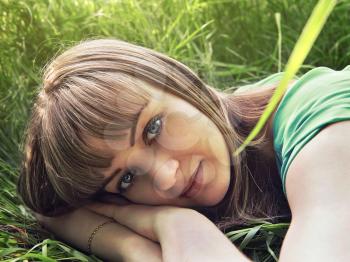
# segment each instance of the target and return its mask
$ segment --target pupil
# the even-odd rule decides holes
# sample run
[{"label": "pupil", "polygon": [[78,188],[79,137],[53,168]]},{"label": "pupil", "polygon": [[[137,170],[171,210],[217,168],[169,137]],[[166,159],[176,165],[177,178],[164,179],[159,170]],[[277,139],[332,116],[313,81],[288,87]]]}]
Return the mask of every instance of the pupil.
[{"label": "pupil", "polygon": [[151,127],[150,132],[153,133],[157,132],[157,127],[158,129],[157,124],[158,121],[159,124],[159,120],[155,121],[153,125],[151,125]]},{"label": "pupil", "polygon": [[128,174],[124,177],[127,178],[125,180],[126,182],[130,182],[131,178],[131,176],[132,175]]}]

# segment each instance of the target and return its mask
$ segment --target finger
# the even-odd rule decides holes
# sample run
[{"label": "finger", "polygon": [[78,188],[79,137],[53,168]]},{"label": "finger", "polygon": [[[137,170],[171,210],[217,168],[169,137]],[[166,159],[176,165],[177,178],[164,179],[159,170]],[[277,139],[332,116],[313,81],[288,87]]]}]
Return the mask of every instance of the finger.
[{"label": "finger", "polygon": [[40,214],[33,211],[32,212],[33,215],[38,221],[42,215],[40,215]]},{"label": "finger", "polygon": [[49,217],[47,217],[39,213],[37,213],[33,211],[32,212],[38,223],[41,227],[42,228],[48,230],[49,230],[49,226],[48,226],[51,218]]}]

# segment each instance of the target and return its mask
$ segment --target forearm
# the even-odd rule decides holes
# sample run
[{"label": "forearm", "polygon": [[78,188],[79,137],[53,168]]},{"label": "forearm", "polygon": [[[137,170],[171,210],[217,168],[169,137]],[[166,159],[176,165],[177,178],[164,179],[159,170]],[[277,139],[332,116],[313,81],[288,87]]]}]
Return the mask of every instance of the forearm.
[{"label": "forearm", "polygon": [[[137,261],[146,257],[151,261],[161,261],[161,252],[159,244],[151,241],[137,234],[128,228],[117,223],[113,222],[105,225],[96,233],[92,241],[91,246],[92,252],[103,259],[110,261]],[[88,245],[88,240],[95,227],[110,219],[83,208],[80,208],[66,215],[52,218],[45,217],[43,222],[44,226],[52,232],[59,238],[86,252]]]},{"label": "forearm", "polygon": [[209,220],[201,214],[193,212],[187,212],[187,214],[182,214],[179,212],[168,217],[167,223],[158,222],[157,229],[162,249],[163,259],[165,262],[180,261],[231,261],[235,261],[246,262],[251,261],[233,245],[225,235]]}]

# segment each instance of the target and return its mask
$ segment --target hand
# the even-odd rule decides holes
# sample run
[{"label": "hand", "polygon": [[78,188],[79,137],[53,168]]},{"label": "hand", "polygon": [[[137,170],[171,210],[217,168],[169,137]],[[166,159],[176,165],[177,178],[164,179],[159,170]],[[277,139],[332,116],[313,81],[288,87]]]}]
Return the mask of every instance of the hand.
[{"label": "hand", "polygon": [[47,223],[50,218],[42,215],[42,214],[37,213],[33,211],[32,212],[33,214],[40,226],[45,229],[49,229],[47,227]]},{"label": "hand", "polygon": [[[162,254],[160,245],[152,241],[130,229],[115,222],[102,227],[94,237],[91,244],[92,253],[107,261],[120,261],[121,256],[123,261],[144,261],[146,259],[151,262],[158,262],[162,261]],[[107,220],[105,216],[84,208],[80,208],[61,216],[51,217],[47,217],[37,213],[33,213],[39,223],[61,240],[82,251],[87,251],[88,240],[95,228]],[[137,245],[137,252],[134,250]]]},{"label": "hand", "polygon": [[119,205],[110,204],[95,202],[84,207],[98,214],[113,218],[115,220],[119,223],[131,229],[141,235],[155,242],[160,243],[160,237],[162,225],[164,225],[171,216],[181,214],[181,216],[185,216],[185,215],[196,211],[190,209],[177,207],[173,206],[155,206],[136,204],[130,204],[121,206]]},{"label": "hand", "polygon": [[211,221],[197,211],[190,209],[171,206],[154,206],[133,204],[121,206],[96,202],[85,207],[96,213],[113,218],[119,223],[129,228],[142,236],[160,244],[162,255],[162,260],[167,262],[178,261],[249,261],[228,239]]},{"label": "hand", "polygon": [[44,216],[40,214],[33,211],[32,212],[34,216],[40,224],[41,222],[42,224],[43,219],[44,221]]}]

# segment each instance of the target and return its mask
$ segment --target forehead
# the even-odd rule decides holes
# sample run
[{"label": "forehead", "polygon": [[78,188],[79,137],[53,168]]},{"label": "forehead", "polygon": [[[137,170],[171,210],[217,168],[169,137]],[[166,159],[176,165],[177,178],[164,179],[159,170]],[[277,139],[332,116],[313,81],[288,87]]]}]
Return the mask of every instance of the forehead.
[{"label": "forehead", "polygon": [[[88,135],[85,136],[85,140],[89,146],[90,146],[95,150],[104,154],[110,154],[114,155],[115,153],[126,149],[130,147],[131,128],[125,130],[117,132],[118,138],[114,139],[110,139],[107,137],[103,138],[99,138]],[[142,114],[144,117],[151,114],[153,112],[165,107],[175,99],[179,99],[174,95],[164,90],[166,89],[159,87],[155,87],[148,83],[140,80],[136,80],[141,88],[145,90],[149,95],[149,101],[147,101],[147,107],[143,110]],[[135,114],[142,110],[143,106],[135,107]],[[142,123],[144,119],[143,120],[141,116],[138,124]]]},{"label": "forehead", "polygon": [[164,87],[156,87],[146,82],[139,83],[145,91],[146,90],[149,93],[151,100],[150,102],[160,101],[164,101],[164,99],[166,99],[170,97],[175,98],[176,96],[166,91]]},{"label": "forehead", "polygon": [[113,155],[118,152],[129,147],[130,145],[130,130],[128,130],[123,133],[125,135],[122,135],[116,139],[101,138],[89,136],[86,136],[86,140],[88,144],[93,150],[93,151],[101,153],[108,155]]}]

